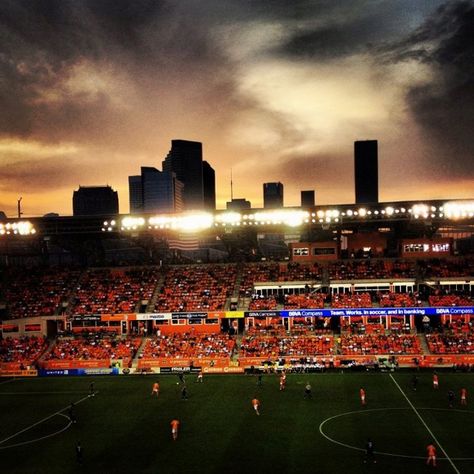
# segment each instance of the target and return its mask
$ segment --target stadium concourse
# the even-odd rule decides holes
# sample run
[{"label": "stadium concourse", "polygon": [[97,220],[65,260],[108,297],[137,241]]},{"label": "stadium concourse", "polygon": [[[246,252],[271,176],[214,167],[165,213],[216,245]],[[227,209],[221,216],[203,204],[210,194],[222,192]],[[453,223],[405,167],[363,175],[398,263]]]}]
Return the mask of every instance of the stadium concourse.
[{"label": "stadium concourse", "polygon": [[452,257],[442,260],[345,260],[327,263],[274,262],[262,263],[123,267],[105,268],[62,268],[4,269],[2,273],[1,304],[0,375],[111,374],[200,370],[210,373],[240,373],[257,368],[296,371],[326,370],[342,367],[459,367],[470,369],[474,362],[473,259]]}]

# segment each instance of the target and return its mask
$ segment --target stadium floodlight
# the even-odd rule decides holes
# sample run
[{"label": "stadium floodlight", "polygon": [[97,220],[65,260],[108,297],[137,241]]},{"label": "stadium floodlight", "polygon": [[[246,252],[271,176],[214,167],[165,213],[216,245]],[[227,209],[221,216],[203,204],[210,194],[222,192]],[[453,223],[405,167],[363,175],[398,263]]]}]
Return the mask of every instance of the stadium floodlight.
[{"label": "stadium floodlight", "polygon": [[317,217],[320,218],[324,217],[325,214],[323,210],[319,210],[318,212],[317,210]]},{"label": "stadium floodlight", "polygon": [[194,232],[211,228],[213,223],[213,218],[212,214],[208,213],[197,213],[187,215],[179,216],[175,218],[172,224],[172,228],[178,230],[186,232]]},{"label": "stadium floodlight", "polygon": [[122,219],[121,223],[121,227],[126,230],[131,230],[131,229],[135,230],[145,225],[145,219],[142,217],[135,217],[127,216]]},{"label": "stadium floodlight", "polygon": [[391,216],[393,215],[395,211],[393,207],[389,206],[388,205],[385,209],[385,211],[386,215]]},{"label": "stadium floodlight", "polygon": [[417,218],[421,216],[424,218],[427,218],[429,214],[429,207],[425,204],[417,204],[412,206],[412,208],[408,211],[410,212]]},{"label": "stadium floodlight", "polygon": [[364,208],[359,208],[358,213],[361,217],[365,217],[367,214],[367,210]]},{"label": "stadium floodlight", "polygon": [[296,210],[275,210],[273,211],[255,212],[254,217],[255,221],[263,223],[272,224],[281,224],[286,225],[291,227],[295,227],[299,226],[303,224],[305,219],[307,219],[310,215],[308,211]]},{"label": "stadium floodlight", "polygon": [[18,221],[12,223],[0,224],[0,235],[9,235],[12,233],[15,235],[23,235],[21,236],[31,235],[36,233],[36,230],[30,221]]},{"label": "stadium floodlight", "polygon": [[353,216],[353,212],[350,208],[348,211],[347,209],[347,216],[351,217]]},{"label": "stadium floodlight", "polygon": [[231,225],[235,224],[240,223],[242,219],[242,215],[238,212],[232,211],[233,212],[228,212],[222,213],[216,216],[215,219],[216,222],[224,224],[231,224]]},{"label": "stadium floodlight", "polygon": [[474,212],[474,201],[469,201],[465,202],[459,201],[451,201],[444,204],[443,208],[445,216],[449,219],[458,219],[467,217],[469,214]]}]

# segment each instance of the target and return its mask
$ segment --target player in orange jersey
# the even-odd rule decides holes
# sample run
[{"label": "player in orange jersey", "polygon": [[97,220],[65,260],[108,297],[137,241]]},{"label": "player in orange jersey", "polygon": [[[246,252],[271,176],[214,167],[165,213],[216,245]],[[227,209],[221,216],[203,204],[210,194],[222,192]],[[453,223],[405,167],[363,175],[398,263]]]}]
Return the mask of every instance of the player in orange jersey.
[{"label": "player in orange jersey", "polygon": [[362,405],[366,405],[366,394],[364,388],[360,388],[360,397],[361,403]]},{"label": "player in orange jersey", "polygon": [[462,388],[461,390],[461,394],[460,398],[461,402],[461,405],[467,405],[467,392],[466,388]]},{"label": "player in orange jersey", "polygon": [[433,443],[432,443],[427,446],[427,459],[426,464],[428,465],[431,463],[433,467],[436,467],[436,448]]},{"label": "player in orange jersey", "polygon": [[286,387],[286,376],[283,372],[280,377],[279,385],[279,389],[280,391],[284,391]]},{"label": "player in orange jersey", "polygon": [[259,411],[259,407],[260,403],[258,399],[257,398],[253,398],[255,399],[252,399],[252,405],[254,409],[256,414],[259,415],[260,415]]},{"label": "player in orange jersey", "polygon": [[170,422],[171,428],[172,438],[175,442],[177,440],[178,436],[178,430],[180,423],[180,421],[176,419],[174,419]]},{"label": "player in orange jersey", "polygon": [[156,381],[153,385],[152,390],[151,396],[156,395],[158,398],[159,394],[159,383],[157,382]]},{"label": "player in orange jersey", "polygon": [[433,375],[433,387],[434,389],[438,389],[439,387],[439,381],[438,376],[435,372]]}]

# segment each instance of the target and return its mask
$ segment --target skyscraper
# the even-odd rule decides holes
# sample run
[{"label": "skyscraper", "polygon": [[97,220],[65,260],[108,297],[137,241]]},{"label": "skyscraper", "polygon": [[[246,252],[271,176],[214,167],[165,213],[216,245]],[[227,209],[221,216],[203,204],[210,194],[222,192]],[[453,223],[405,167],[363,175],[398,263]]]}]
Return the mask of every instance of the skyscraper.
[{"label": "skyscraper", "polygon": [[130,213],[149,212],[154,212],[171,213],[183,211],[183,184],[177,179],[175,174],[170,172],[162,172],[153,167],[141,167],[141,176],[129,176]]},{"label": "skyscraper", "polygon": [[204,209],[211,211],[215,211],[216,207],[215,177],[215,172],[214,170],[207,161],[203,161],[202,165],[203,173],[203,191]]},{"label": "skyscraper", "polygon": [[202,143],[198,142],[182,140],[172,140],[172,144],[171,149],[163,162],[163,172],[174,172],[178,180],[182,182],[184,186],[183,192],[184,210],[199,210],[204,208],[203,164],[202,157]]},{"label": "skyscraper", "polygon": [[76,216],[103,215],[118,214],[119,208],[118,193],[109,186],[79,186],[78,190],[74,191],[73,196],[73,215]]},{"label": "skyscraper", "polygon": [[129,201],[130,213],[134,214],[143,212],[143,196],[142,175],[137,175],[135,176],[129,176],[128,180],[129,182]]},{"label": "skyscraper", "polygon": [[315,191],[313,190],[303,190],[305,191],[301,191],[301,206],[302,208],[306,208],[315,206]]},{"label": "skyscraper", "polygon": [[284,200],[283,195],[283,184],[279,182],[273,182],[271,183],[264,183],[263,188],[264,208],[273,209],[278,208],[282,208]]},{"label": "skyscraper", "polygon": [[354,146],[355,187],[355,200],[356,204],[378,203],[378,144],[377,140],[367,140],[365,141],[355,141]]}]

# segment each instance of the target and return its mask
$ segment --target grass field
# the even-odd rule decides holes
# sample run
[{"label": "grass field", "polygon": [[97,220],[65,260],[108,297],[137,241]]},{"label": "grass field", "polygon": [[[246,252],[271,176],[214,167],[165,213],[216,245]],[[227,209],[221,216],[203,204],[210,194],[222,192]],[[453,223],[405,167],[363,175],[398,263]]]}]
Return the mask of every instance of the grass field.
[{"label": "grass field", "polygon": [[[405,474],[435,471],[441,473],[474,473],[474,408],[460,406],[459,390],[464,386],[474,395],[474,374],[440,373],[440,390],[432,390],[431,373],[420,373],[416,392],[410,388],[411,372],[392,373],[334,373],[303,375],[288,374],[286,391],[280,393],[277,375],[265,375],[261,387],[257,387],[256,378],[251,376],[206,376],[203,384],[197,384],[191,375],[186,376],[189,398],[181,401],[177,376],[39,378],[0,380],[0,469],[6,473],[63,473],[89,472],[112,473],[179,473],[183,472],[216,473],[390,473]],[[432,440],[437,447],[440,459],[437,469],[425,467],[425,448]],[[368,436],[375,442],[377,464],[364,463],[364,447]],[[179,440],[172,442],[169,423],[175,417],[181,421]],[[79,439],[84,449],[83,465],[78,465],[74,448]],[[67,407],[74,401],[77,424],[69,424]],[[159,380],[162,389],[158,399],[150,396],[152,383]],[[261,416],[256,416],[250,401],[255,395],[261,402]],[[455,407],[448,409],[447,392],[451,387],[456,393]],[[362,408],[359,398],[359,387],[365,387],[367,394],[367,405]],[[309,381],[312,386],[312,400],[304,399],[304,385]],[[88,397],[90,381],[95,381],[96,397]]]}]

